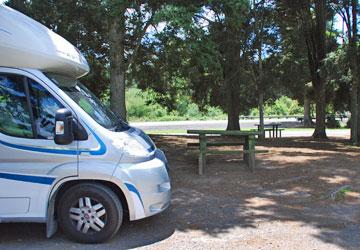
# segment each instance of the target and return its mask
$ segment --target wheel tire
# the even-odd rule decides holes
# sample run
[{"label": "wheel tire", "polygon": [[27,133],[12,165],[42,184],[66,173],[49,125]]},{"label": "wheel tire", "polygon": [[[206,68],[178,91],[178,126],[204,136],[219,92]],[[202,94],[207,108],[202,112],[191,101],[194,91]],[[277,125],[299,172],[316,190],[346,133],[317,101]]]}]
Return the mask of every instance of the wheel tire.
[{"label": "wheel tire", "polygon": [[[123,209],[121,203],[115,193],[107,187],[100,184],[85,183],[76,185],[68,189],[60,198],[57,208],[57,216],[60,228],[68,238],[74,241],[84,243],[101,243],[106,241],[113,237],[118,231],[122,223],[123,217]],[[105,213],[101,215],[94,209],[98,206],[103,205],[98,211],[105,209]],[[70,211],[73,211],[76,210],[76,220],[70,217]],[[95,221],[96,219],[100,219],[102,223],[102,229]],[[97,202],[93,207],[88,205],[89,197],[91,201],[90,204]],[[93,230],[92,226],[99,228],[100,231]],[[76,228],[81,224],[80,231]],[[90,222],[92,218],[96,218],[92,221],[95,223]],[[88,208],[92,208],[92,213],[88,209]],[[86,226],[87,228],[86,232],[83,231]],[[79,200],[82,199],[83,203]],[[90,223],[91,223],[91,227],[89,228]]]}]

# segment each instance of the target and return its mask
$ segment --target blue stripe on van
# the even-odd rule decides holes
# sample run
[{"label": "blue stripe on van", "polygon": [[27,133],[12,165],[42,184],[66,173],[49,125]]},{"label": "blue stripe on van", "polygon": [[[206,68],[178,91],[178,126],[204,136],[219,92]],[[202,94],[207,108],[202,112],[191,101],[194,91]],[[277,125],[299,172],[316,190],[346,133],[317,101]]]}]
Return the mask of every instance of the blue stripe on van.
[{"label": "blue stripe on van", "polygon": [[0,178],[5,179],[20,181],[34,183],[49,185],[50,185],[54,182],[55,178],[55,177],[36,176],[23,175],[17,174],[4,173],[0,173]]},{"label": "blue stripe on van", "polygon": [[45,153],[60,154],[73,155],[77,155],[79,151],[75,150],[71,150],[55,149],[46,148],[34,147],[27,146],[14,144],[6,142],[0,140],[0,144],[2,144],[6,146],[18,149],[30,151]]},{"label": "blue stripe on van", "polygon": [[20,145],[10,143],[3,141],[0,140],[0,144],[2,144],[6,146],[18,149],[36,152],[45,153],[57,154],[70,155],[78,155],[82,153],[88,153],[91,155],[102,155],[106,153],[106,146],[100,138],[88,127],[91,132],[101,147],[97,150],[81,150],[65,149],[53,149],[49,148],[35,147]]},{"label": "blue stripe on van", "polygon": [[89,154],[91,155],[102,155],[106,153],[106,146],[105,144],[95,132],[87,125],[86,125],[93,135],[99,144],[100,146],[101,147],[97,150],[80,150],[80,153],[85,152],[91,153]]},{"label": "blue stripe on van", "polygon": [[140,200],[142,205],[144,206],[142,199],[139,192],[134,185],[133,185],[129,183],[125,183],[126,186],[130,192],[134,192],[138,197]]}]

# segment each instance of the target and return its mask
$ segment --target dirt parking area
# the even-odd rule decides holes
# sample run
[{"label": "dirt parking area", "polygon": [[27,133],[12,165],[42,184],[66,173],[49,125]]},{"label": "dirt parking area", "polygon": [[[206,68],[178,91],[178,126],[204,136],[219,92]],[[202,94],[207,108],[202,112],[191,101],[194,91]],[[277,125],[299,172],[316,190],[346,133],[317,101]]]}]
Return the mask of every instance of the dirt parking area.
[{"label": "dirt parking area", "polygon": [[[124,224],[119,234],[110,242],[100,245],[82,245],[69,242],[59,231],[52,239],[45,239],[44,225],[30,224],[0,224],[0,249],[73,249],[123,249],[141,247],[152,249],[326,249],[360,249],[360,149],[347,144],[342,138],[319,142],[304,138],[293,138],[269,139],[259,142],[257,148],[270,150],[268,154],[257,155],[257,167],[254,173],[249,172],[241,156],[209,156],[204,176],[197,176],[197,149],[188,149],[187,144],[191,139],[183,137],[156,137],[155,141],[159,147],[165,150],[170,163],[173,191],[172,206],[163,213],[153,217],[138,221]],[[338,193],[341,187],[348,187]]]}]

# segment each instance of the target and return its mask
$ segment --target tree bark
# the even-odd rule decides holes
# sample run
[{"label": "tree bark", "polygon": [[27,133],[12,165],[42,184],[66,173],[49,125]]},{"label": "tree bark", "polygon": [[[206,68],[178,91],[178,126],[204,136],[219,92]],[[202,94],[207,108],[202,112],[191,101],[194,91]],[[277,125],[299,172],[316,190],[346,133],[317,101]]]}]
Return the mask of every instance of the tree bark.
[{"label": "tree bark", "polygon": [[319,83],[317,87],[315,88],[316,104],[316,121],[315,130],[312,136],[316,139],[326,139],[327,137],[326,132],[326,128],[325,119],[326,115],[325,108],[326,110],[325,90],[324,83]]},{"label": "tree bark", "polygon": [[261,90],[259,94],[259,118],[260,124],[259,122],[260,128],[260,130],[262,131],[262,135],[261,133],[260,138],[265,138],[264,123],[265,125],[264,120],[264,94],[262,90]]},{"label": "tree bark", "polygon": [[125,91],[126,88],[125,83],[125,74],[126,68],[124,54],[125,32],[125,8],[120,8],[119,12],[114,15],[110,15],[109,20],[109,35],[110,57],[109,55],[110,63],[110,107],[112,111],[125,121],[126,121],[126,114]]},{"label": "tree bark", "polygon": [[265,138],[264,123],[264,94],[263,69],[262,50],[263,40],[264,16],[264,11],[260,11],[264,8],[264,2],[261,2],[259,6],[257,7],[261,9],[256,9],[256,0],[253,0],[254,16],[255,20],[257,20],[255,24],[255,34],[256,38],[258,41],[257,47],[258,59],[258,77],[254,77],[257,82],[258,96],[259,121],[259,128],[262,133],[259,137],[263,139]]},{"label": "tree bark", "polygon": [[352,143],[357,144],[358,144],[359,140],[358,135],[359,129],[358,125],[359,119],[358,111],[359,113],[358,98],[358,88],[357,83],[353,82],[355,81],[353,80],[351,91],[350,96],[351,94],[351,137],[350,139]]},{"label": "tree bark", "polygon": [[304,127],[311,127],[312,125],[312,121],[310,113],[310,108],[311,102],[309,96],[307,92],[309,91],[305,90],[304,99]]},{"label": "tree bark", "polygon": [[358,95],[357,93],[358,100],[357,105],[358,103],[358,108],[357,117],[358,119],[357,126],[358,124],[357,129],[357,145],[360,145],[360,104],[359,106],[360,100],[360,84],[359,82],[358,89]]},{"label": "tree bark", "polygon": [[260,136],[260,138],[265,138],[264,123],[264,99],[263,80],[263,74],[262,55],[262,44],[261,41],[258,49],[259,65],[258,89],[259,95],[258,106],[259,104],[259,120],[260,130],[262,133]]},{"label": "tree bark", "polygon": [[326,55],[326,41],[325,37],[326,29],[326,0],[316,0],[315,3],[315,26],[312,30],[310,39],[313,39],[310,44],[314,47],[313,48],[311,55],[312,67],[310,70],[312,73],[312,80],[315,92],[316,102],[316,123],[315,130],[312,136],[316,139],[326,139],[326,126],[325,122],[326,114],[325,108],[326,110],[325,81],[321,76],[319,71],[320,71],[324,59]]},{"label": "tree bark", "polygon": [[227,109],[228,119],[227,130],[240,130],[240,124],[239,120],[240,110],[239,104],[240,106],[239,89],[238,90],[239,86],[239,80],[237,72],[238,72],[238,68],[234,67],[234,62],[233,60],[234,58],[233,55],[229,62],[229,66],[225,66],[225,73],[226,91],[226,95]]},{"label": "tree bark", "polygon": [[240,130],[239,114],[240,114],[237,110],[236,104],[234,103],[230,103],[229,101],[228,108],[228,122],[226,130]]},{"label": "tree bark", "polygon": [[358,41],[357,34],[358,29],[357,28],[357,14],[358,0],[352,0],[351,3],[352,8],[351,12],[352,20],[347,22],[352,23],[351,30],[348,31],[349,47],[349,62],[352,75],[351,101],[351,142],[358,145],[360,141],[360,104],[359,106],[360,98],[360,79],[359,73],[360,75],[359,64],[359,50],[357,45]]},{"label": "tree bark", "polygon": [[[358,78],[356,74],[356,67],[353,63],[354,58],[351,58],[350,66],[352,73],[352,84],[350,94],[351,98],[350,105],[351,118],[350,122],[351,131],[351,135],[350,139],[351,143],[358,145],[360,141],[360,118],[359,114],[360,110],[359,111],[360,106],[359,104],[360,100],[359,91],[359,85]],[[350,57],[354,57],[351,54]]]},{"label": "tree bark", "polygon": [[[240,124],[239,120],[240,110],[239,85],[239,76],[238,74],[240,66],[236,57],[236,55],[240,54],[233,50],[234,54],[230,52],[232,51],[228,51],[228,66],[225,66],[225,71],[226,93],[226,97],[227,109],[228,119],[227,130],[240,130]],[[227,49],[232,50],[231,47]]]},{"label": "tree bark", "polygon": [[239,41],[240,31],[238,26],[233,23],[231,19],[233,14],[232,10],[226,8],[224,11],[225,13],[225,24],[227,28],[224,32],[225,41],[224,54],[225,59],[223,67],[224,69],[224,79],[226,87],[226,103],[228,118],[227,130],[240,130],[240,124],[239,120],[240,110],[240,87],[241,71],[240,46]]}]

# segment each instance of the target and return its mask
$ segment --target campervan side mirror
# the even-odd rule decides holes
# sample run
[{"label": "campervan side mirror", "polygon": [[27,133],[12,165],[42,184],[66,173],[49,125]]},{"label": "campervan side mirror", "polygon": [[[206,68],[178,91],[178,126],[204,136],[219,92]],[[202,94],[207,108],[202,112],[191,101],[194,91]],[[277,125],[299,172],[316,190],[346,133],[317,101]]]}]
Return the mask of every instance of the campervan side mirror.
[{"label": "campervan side mirror", "polygon": [[63,145],[67,145],[73,142],[74,141],[73,124],[73,117],[71,111],[67,109],[63,108],[58,110],[57,111],[55,115],[55,133],[54,140],[56,144]]}]

